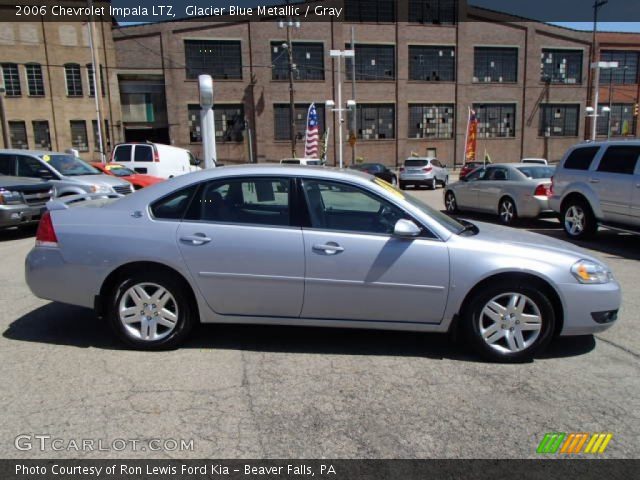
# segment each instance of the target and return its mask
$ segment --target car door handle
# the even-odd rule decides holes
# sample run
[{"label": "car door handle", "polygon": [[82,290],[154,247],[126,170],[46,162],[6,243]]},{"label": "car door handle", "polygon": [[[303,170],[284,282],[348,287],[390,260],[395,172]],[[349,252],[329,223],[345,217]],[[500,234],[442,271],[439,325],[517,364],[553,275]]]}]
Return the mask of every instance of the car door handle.
[{"label": "car door handle", "polygon": [[203,244],[209,243],[212,239],[201,233],[199,233],[192,235],[187,235],[180,237],[180,241],[196,246],[205,245]]},{"label": "car door handle", "polygon": [[313,250],[326,252],[324,253],[331,255],[343,252],[345,249],[334,242],[330,242],[326,244],[317,244],[312,246]]},{"label": "car door handle", "polygon": [[589,181],[591,183],[598,183],[601,181],[598,179],[594,178],[590,178]]}]

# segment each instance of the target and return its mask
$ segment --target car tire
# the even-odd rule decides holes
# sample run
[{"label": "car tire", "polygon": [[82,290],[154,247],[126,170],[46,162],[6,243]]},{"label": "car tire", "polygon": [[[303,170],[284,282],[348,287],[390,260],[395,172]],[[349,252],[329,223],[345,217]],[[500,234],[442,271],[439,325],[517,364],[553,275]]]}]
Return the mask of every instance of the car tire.
[{"label": "car tire", "polygon": [[445,178],[443,182],[442,183],[443,188],[447,187],[448,185],[448,176],[445,176]]},{"label": "car tire", "polygon": [[517,209],[515,204],[513,200],[509,197],[504,197],[500,202],[498,208],[498,214],[500,221],[503,225],[513,225],[517,223],[518,217]]},{"label": "car tire", "polygon": [[585,239],[594,235],[597,231],[597,222],[592,210],[588,203],[580,198],[566,202],[563,206],[560,221],[567,236],[572,239],[577,240]]},{"label": "car tire", "polygon": [[134,273],[121,280],[109,295],[107,317],[116,335],[128,345],[141,350],[162,350],[175,348],[183,342],[195,324],[195,313],[187,287],[184,282],[165,272],[150,272]]},{"label": "car tire", "polygon": [[399,188],[402,190],[406,190],[407,187],[405,183],[401,181],[399,183]]},{"label": "car tire", "polygon": [[429,190],[436,190],[437,186],[436,179],[435,177],[430,180],[430,181],[427,185]]},{"label": "car tire", "polygon": [[391,179],[391,185],[396,186],[397,186],[398,182],[396,177],[394,176],[392,176]]},{"label": "car tire", "polygon": [[457,200],[454,193],[450,190],[445,193],[445,206],[447,213],[453,214],[458,212],[459,210],[457,202]]},{"label": "car tire", "polygon": [[463,313],[463,332],[469,345],[483,358],[490,361],[508,363],[531,361],[535,354],[545,348],[552,339],[555,328],[555,313],[550,300],[546,294],[530,282],[521,282],[503,281],[487,285],[476,293]]}]

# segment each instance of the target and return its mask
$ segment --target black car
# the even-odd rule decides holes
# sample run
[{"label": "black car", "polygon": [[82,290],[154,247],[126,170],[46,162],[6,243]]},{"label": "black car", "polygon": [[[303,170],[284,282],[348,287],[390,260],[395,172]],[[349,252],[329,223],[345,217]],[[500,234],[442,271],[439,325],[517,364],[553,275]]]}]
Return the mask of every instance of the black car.
[{"label": "black car", "polygon": [[43,213],[46,209],[46,203],[53,197],[53,188],[51,183],[32,178],[6,176],[0,173],[0,229],[11,227],[22,226],[37,223]]},{"label": "black car", "polygon": [[397,177],[395,173],[385,165],[380,163],[364,163],[360,164],[351,165],[350,168],[368,173],[384,180],[393,185],[397,185]]}]

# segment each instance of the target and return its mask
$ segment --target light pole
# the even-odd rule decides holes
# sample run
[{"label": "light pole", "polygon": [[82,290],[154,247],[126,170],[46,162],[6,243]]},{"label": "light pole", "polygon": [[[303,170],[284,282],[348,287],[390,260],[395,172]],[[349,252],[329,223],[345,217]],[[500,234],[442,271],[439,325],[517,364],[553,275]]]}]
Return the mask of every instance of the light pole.
[{"label": "light pole", "polygon": [[283,47],[287,49],[288,57],[289,94],[290,106],[290,130],[291,152],[293,158],[296,158],[296,143],[295,120],[295,112],[294,89],[293,85],[294,79],[294,74],[295,66],[293,62],[293,51],[291,39],[291,28],[295,28],[299,29],[301,24],[297,21],[289,20],[285,22],[280,20],[279,24],[280,29],[286,28],[287,40]]},{"label": "light pole", "polygon": [[587,107],[585,110],[587,114],[586,116],[592,118],[592,125],[591,140],[596,141],[597,129],[598,110],[599,94],[599,77],[601,69],[609,69],[618,67],[618,62],[612,62],[596,61],[591,64],[591,66],[594,70],[594,87],[595,91],[594,96],[594,102],[592,107]]},{"label": "light pole", "polygon": [[334,108],[336,103],[332,100],[328,100],[325,105],[333,111],[339,113],[338,130],[339,154],[339,167],[343,168],[343,122],[344,124],[343,112],[348,110],[349,108],[355,108],[356,103],[355,100],[348,100],[346,109],[342,107],[342,69],[341,71],[342,58],[354,58],[355,54],[354,50],[330,50],[330,58],[338,58],[338,108]]},{"label": "light pole", "polygon": [[597,120],[597,112],[599,96],[599,75],[600,66],[598,60],[599,53],[597,46],[597,24],[598,10],[603,6],[608,3],[608,0],[595,0],[593,6],[594,12],[593,29],[592,52],[592,57],[591,68],[594,69],[594,77],[593,81],[594,91],[594,101],[593,99],[594,116],[592,122],[592,127],[591,138],[594,142],[596,138]]}]

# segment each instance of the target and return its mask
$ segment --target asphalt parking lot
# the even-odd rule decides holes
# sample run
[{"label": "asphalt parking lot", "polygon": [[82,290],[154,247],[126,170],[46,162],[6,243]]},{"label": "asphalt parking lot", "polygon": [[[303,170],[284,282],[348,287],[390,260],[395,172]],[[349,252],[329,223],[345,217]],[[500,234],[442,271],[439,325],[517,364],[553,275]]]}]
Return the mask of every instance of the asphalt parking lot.
[{"label": "asphalt parking lot", "polygon": [[[531,364],[505,365],[483,363],[443,335],[282,327],[208,326],[199,328],[188,345],[176,351],[147,353],[124,350],[106,327],[88,310],[39,300],[30,293],[24,281],[23,261],[33,242],[33,231],[0,231],[0,332],[1,398],[0,435],[0,458],[169,458],[505,458],[536,457],[535,449],[546,432],[610,432],[614,435],[604,458],[637,458],[640,453],[640,339],[639,318],[640,249],[637,237],[604,232],[595,240],[581,245],[609,264],[623,288],[624,299],[618,325],[600,335],[559,340]],[[193,451],[105,451],[79,452],[72,448],[59,451],[17,450],[13,441],[19,434],[46,435],[66,441],[94,439],[110,444],[116,439],[193,439]],[[564,239],[558,221],[539,220],[517,227]],[[437,208],[442,208],[442,190],[414,192]],[[465,215],[468,219],[485,221],[491,217]]]}]

